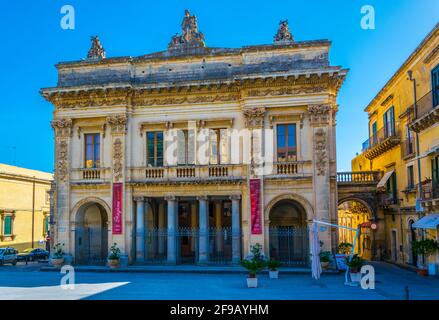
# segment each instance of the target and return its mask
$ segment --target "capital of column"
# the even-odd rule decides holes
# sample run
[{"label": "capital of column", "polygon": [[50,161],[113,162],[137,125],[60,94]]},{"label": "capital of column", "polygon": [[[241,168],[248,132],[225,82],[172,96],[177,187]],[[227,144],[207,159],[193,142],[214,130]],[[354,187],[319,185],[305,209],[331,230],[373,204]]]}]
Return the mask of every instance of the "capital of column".
[{"label": "capital of column", "polygon": [[143,202],[145,201],[145,197],[141,196],[137,196],[133,197],[133,200],[136,202]]},{"label": "capital of column", "polygon": [[168,195],[164,197],[165,201],[176,201],[176,197],[173,195]]},{"label": "capital of column", "polygon": [[237,201],[235,200],[240,200],[241,199],[241,195],[233,195],[229,196],[229,199],[233,201],[233,200]]},{"label": "capital of column", "polygon": [[195,198],[199,201],[207,201],[208,200],[208,196],[204,195],[205,196],[198,196]]}]

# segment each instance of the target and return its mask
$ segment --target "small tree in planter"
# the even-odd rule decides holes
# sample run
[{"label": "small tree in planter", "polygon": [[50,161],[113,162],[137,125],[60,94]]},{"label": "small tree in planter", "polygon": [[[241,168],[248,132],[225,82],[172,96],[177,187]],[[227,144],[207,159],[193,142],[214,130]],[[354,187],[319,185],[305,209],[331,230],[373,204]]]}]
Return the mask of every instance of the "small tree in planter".
[{"label": "small tree in planter", "polygon": [[281,263],[279,261],[272,259],[271,259],[267,262],[267,266],[269,270],[269,278],[272,279],[278,279],[278,269]]},{"label": "small tree in planter", "polygon": [[[415,254],[420,255],[424,255],[428,261],[429,257],[433,255],[436,251],[438,248],[438,242],[432,239],[423,239],[425,240],[413,241],[412,243],[412,247]],[[428,274],[428,263],[427,261],[427,263],[418,267],[418,274],[422,276],[427,276]]]},{"label": "small tree in planter", "polygon": [[262,246],[259,244],[255,244],[257,245],[251,246],[251,252],[248,258],[241,261],[241,265],[248,270],[249,274],[247,280],[247,284],[249,288],[256,288],[258,283],[257,278],[257,272],[261,271],[265,268],[266,264],[262,252]]},{"label": "small tree in planter", "polygon": [[327,270],[332,260],[332,253],[329,251],[321,251],[319,255],[322,268]]},{"label": "small tree in planter", "polygon": [[64,244],[62,243],[56,243],[54,247],[54,252],[51,259],[51,264],[55,267],[59,268],[63,265],[64,261],[64,257],[65,253],[64,254],[63,248]]},{"label": "small tree in planter", "polygon": [[108,256],[108,264],[110,268],[115,268],[119,267],[120,263],[120,249],[118,248],[116,243],[115,243],[111,246],[110,251],[110,252]]},{"label": "small tree in planter", "polygon": [[347,255],[350,254],[351,251],[353,246],[351,243],[343,242],[338,245],[338,253],[341,254]]},{"label": "small tree in planter", "polygon": [[361,258],[358,254],[354,254],[351,260],[349,256],[346,257],[346,263],[349,268],[349,271],[352,282],[358,282],[358,284],[361,280],[361,268],[364,264],[364,259]]}]

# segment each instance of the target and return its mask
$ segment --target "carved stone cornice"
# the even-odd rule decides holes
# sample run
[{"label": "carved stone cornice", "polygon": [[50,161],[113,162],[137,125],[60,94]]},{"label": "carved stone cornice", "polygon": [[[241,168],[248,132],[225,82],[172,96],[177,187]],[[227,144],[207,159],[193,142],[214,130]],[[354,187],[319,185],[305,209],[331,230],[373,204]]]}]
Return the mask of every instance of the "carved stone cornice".
[{"label": "carved stone cornice", "polygon": [[315,125],[324,124],[324,125],[329,124],[331,112],[331,106],[329,105],[323,104],[325,105],[312,105],[308,106],[308,112],[310,116],[311,125]]},{"label": "carved stone cornice", "polygon": [[73,132],[72,127],[73,127],[73,123],[72,119],[67,119],[63,118],[65,119],[54,119],[51,123],[51,125],[55,132],[55,137],[66,138],[71,137]]},{"label": "carved stone cornice", "polygon": [[122,133],[122,134],[126,133],[127,129],[127,119],[126,115],[114,115],[116,116],[111,116],[107,117],[106,122],[110,127],[113,134],[114,133]]},{"label": "carved stone cornice", "polygon": [[245,123],[245,127],[251,129],[262,128],[264,125],[264,116],[265,118],[266,109],[264,108],[254,108],[250,109],[244,109],[243,112]]},{"label": "carved stone cornice", "polygon": [[187,96],[183,95],[175,96],[162,96],[150,97],[146,96],[140,97],[136,97],[133,101],[133,106],[141,106],[164,105],[186,104],[205,103],[220,102],[235,101],[240,99],[241,97],[239,93],[230,93],[228,94],[217,94],[195,95],[191,95]]},{"label": "carved stone cornice", "polygon": [[271,88],[265,89],[267,88],[255,89],[249,90],[247,94],[250,97],[276,96],[290,95],[305,94],[310,94],[323,92],[328,90],[323,86],[311,86],[309,87],[305,87],[293,88],[289,87],[279,88]]}]

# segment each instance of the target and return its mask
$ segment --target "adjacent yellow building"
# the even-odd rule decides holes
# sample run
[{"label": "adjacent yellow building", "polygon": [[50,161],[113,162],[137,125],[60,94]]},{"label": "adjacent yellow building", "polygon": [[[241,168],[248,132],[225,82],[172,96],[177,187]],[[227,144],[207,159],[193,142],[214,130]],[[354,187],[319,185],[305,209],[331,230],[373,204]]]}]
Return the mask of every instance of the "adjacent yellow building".
[{"label": "adjacent yellow building", "polygon": [[[439,175],[438,171],[439,155],[439,78],[439,23],[408,58],[366,108],[369,118],[369,138],[363,144],[362,153],[352,160],[352,171],[381,171],[383,175],[377,186],[378,216],[385,224],[385,245],[382,258],[396,263],[418,265],[419,259],[412,251],[412,241],[423,237],[438,238],[437,226],[439,219]],[[435,257],[437,264],[439,257]]]},{"label": "adjacent yellow building", "polygon": [[50,215],[50,189],[53,178],[52,174],[44,172],[32,170],[4,164],[0,164],[0,247],[12,247],[20,251],[28,248],[37,247],[46,248],[46,239],[49,227]]}]

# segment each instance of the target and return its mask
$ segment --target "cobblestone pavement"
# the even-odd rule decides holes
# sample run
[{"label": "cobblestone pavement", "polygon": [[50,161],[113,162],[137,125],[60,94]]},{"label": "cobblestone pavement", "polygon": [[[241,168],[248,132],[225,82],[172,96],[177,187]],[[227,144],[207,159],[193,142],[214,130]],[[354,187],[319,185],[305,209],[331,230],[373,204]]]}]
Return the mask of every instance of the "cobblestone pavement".
[{"label": "cobblestone pavement", "polygon": [[408,287],[410,299],[439,299],[439,278],[422,278],[414,273],[389,264],[381,263],[372,263],[376,271],[376,285],[375,290],[364,290],[358,287],[344,286],[344,275],[325,275],[318,281],[312,279],[310,275],[301,274],[281,275],[278,280],[269,280],[266,273],[259,275],[259,288],[253,289],[247,289],[245,278],[242,274],[206,274],[162,273],[105,273],[79,272],[75,274],[76,285],[74,289],[61,289],[60,282],[63,275],[58,272],[40,272],[38,264],[20,265],[16,267],[8,266],[0,267],[0,299],[155,299],[169,299],[173,300],[188,299],[222,299],[226,300],[243,299],[295,299],[366,300],[405,299],[405,287]]}]

